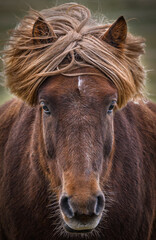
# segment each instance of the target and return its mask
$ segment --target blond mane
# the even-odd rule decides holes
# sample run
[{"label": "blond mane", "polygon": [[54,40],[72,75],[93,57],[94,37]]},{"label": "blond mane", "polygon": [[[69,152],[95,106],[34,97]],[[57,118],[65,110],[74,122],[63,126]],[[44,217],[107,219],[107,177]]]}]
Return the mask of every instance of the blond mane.
[{"label": "blond mane", "polygon": [[[118,91],[118,107],[123,107],[128,101],[143,97],[144,83],[144,78],[145,72],[140,62],[140,55],[144,53],[144,39],[140,37],[135,37],[130,34],[128,34],[124,45],[122,49],[112,46],[100,38],[106,32],[110,25],[111,24],[102,24],[91,18],[90,12],[86,7],[72,3],[68,3],[49,9],[43,10],[39,12],[31,10],[28,16],[26,16],[16,28],[13,33],[5,49],[3,58],[4,62],[5,83],[12,93],[14,94],[31,105],[35,105],[37,100],[37,92],[39,87],[47,77],[59,74],[67,74],[76,68],[88,66],[97,68],[111,80],[115,85]],[[32,35],[34,25],[38,18],[43,19],[52,34],[48,33],[44,36],[40,37],[41,41]],[[34,43],[36,39],[37,44]]]}]

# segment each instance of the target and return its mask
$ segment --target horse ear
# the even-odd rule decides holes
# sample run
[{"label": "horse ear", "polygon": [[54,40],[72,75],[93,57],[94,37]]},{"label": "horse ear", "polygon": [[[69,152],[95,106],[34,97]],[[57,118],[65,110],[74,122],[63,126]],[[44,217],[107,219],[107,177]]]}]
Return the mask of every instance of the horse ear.
[{"label": "horse ear", "polygon": [[125,41],[127,34],[127,24],[123,16],[122,16],[118,18],[110,27],[104,34],[101,38],[104,42],[105,41],[111,45],[117,47],[121,47],[122,45]]},{"label": "horse ear", "polygon": [[46,23],[44,19],[40,17],[38,17],[38,18],[34,24],[33,28],[32,33],[34,44],[44,44],[52,42],[57,38],[55,34],[51,25],[50,26]]}]

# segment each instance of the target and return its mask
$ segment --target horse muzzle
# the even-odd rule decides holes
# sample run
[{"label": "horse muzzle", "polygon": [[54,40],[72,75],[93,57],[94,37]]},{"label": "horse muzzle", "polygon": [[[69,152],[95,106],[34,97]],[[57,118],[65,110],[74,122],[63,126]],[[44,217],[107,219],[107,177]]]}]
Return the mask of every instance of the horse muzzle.
[{"label": "horse muzzle", "polygon": [[64,227],[67,232],[78,233],[87,233],[91,231],[95,228],[96,228],[99,223],[101,219],[105,204],[105,199],[104,194],[101,192],[87,199],[87,201],[82,201],[82,199],[77,197],[70,197],[65,194],[62,195],[60,199],[60,206],[61,212],[64,222]]}]

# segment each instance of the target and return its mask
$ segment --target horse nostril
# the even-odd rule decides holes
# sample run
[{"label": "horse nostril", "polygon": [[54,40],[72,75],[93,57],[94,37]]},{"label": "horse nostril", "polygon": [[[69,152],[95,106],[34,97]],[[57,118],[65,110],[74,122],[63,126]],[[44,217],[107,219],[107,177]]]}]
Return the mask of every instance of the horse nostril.
[{"label": "horse nostril", "polygon": [[101,215],[99,214],[103,211],[105,203],[105,198],[103,194],[101,194],[97,196],[96,201],[95,208],[94,209],[94,213],[97,215]]},{"label": "horse nostril", "polygon": [[74,217],[74,213],[72,208],[70,204],[69,197],[65,196],[62,196],[60,202],[60,207],[63,213],[66,217],[70,218]]},{"label": "horse nostril", "polygon": [[74,201],[70,202],[70,197],[69,197],[66,195],[62,195],[62,197],[60,199],[60,208],[65,217],[70,218],[76,217],[74,218],[82,221],[82,219],[86,219],[87,215],[89,217],[94,215],[99,216],[102,212],[104,208],[105,202],[105,198],[102,192],[95,197],[91,199],[88,199],[88,204],[87,202],[84,204],[76,204]]}]

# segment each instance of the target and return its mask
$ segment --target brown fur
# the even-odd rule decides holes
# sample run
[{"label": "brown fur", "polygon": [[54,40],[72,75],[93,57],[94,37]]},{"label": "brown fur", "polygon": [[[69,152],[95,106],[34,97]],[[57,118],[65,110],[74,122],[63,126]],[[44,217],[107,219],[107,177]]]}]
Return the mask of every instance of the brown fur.
[{"label": "brown fur", "polygon": [[[105,78],[97,77],[84,77],[87,81],[87,94],[80,97],[77,91],[77,77],[57,77],[49,79],[40,89],[39,96],[49,101],[53,117],[44,116],[39,106],[32,108],[17,100],[13,100],[1,107],[0,156],[1,162],[0,201],[1,239],[15,240],[28,239],[84,239],[86,235],[67,234],[62,225],[63,221],[59,211],[59,205],[58,201],[63,191],[72,196],[78,196],[74,200],[77,204],[80,210],[85,213],[87,200],[91,194],[97,191],[100,187],[106,196],[106,205],[100,225],[88,235],[89,239],[105,240],[117,240],[121,239],[128,240],[136,239],[141,240],[155,240],[155,229],[154,225],[156,206],[156,174],[155,149],[156,145],[155,130],[155,107],[152,103],[145,104],[141,101],[138,106],[131,102],[122,110],[116,112],[113,118],[105,115],[105,109],[109,101],[108,100],[116,91]],[[115,150],[111,149],[109,134],[114,134],[109,126],[112,121],[114,122]],[[90,154],[90,162],[87,169],[86,151]],[[101,178],[98,185],[97,178]],[[111,157],[109,151],[113,151]]]},{"label": "brown fur", "polygon": [[[141,38],[135,38],[127,33],[127,24],[122,16],[110,27],[86,25],[90,17],[90,11],[83,6],[66,4],[59,7],[31,15],[16,29],[4,56],[6,66],[7,84],[13,93],[20,97],[5,104],[0,108],[0,240],[64,240],[68,239],[75,240],[87,239],[92,240],[155,240],[156,234],[156,105],[150,102],[144,102],[141,98],[136,102],[130,100],[142,95],[143,81],[143,68],[140,64],[138,57],[143,51]],[[113,101],[117,101],[113,112],[109,111]],[[67,39],[68,32],[72,29],[73,39]],[[68,50],[63,53],[63,41]],[[55,62],[55,55],[58,51],[59,60]],[[62,38],[62,31],[66,32],[58,45],[59,38]],[[75,233],[70,233],[66,225],[72,229]],[[58,69],[53,68],[54,61],[57,65]],[[75,50],[77,55],[73,55]],[[92,231],[83,233],[87,230]]]}]

